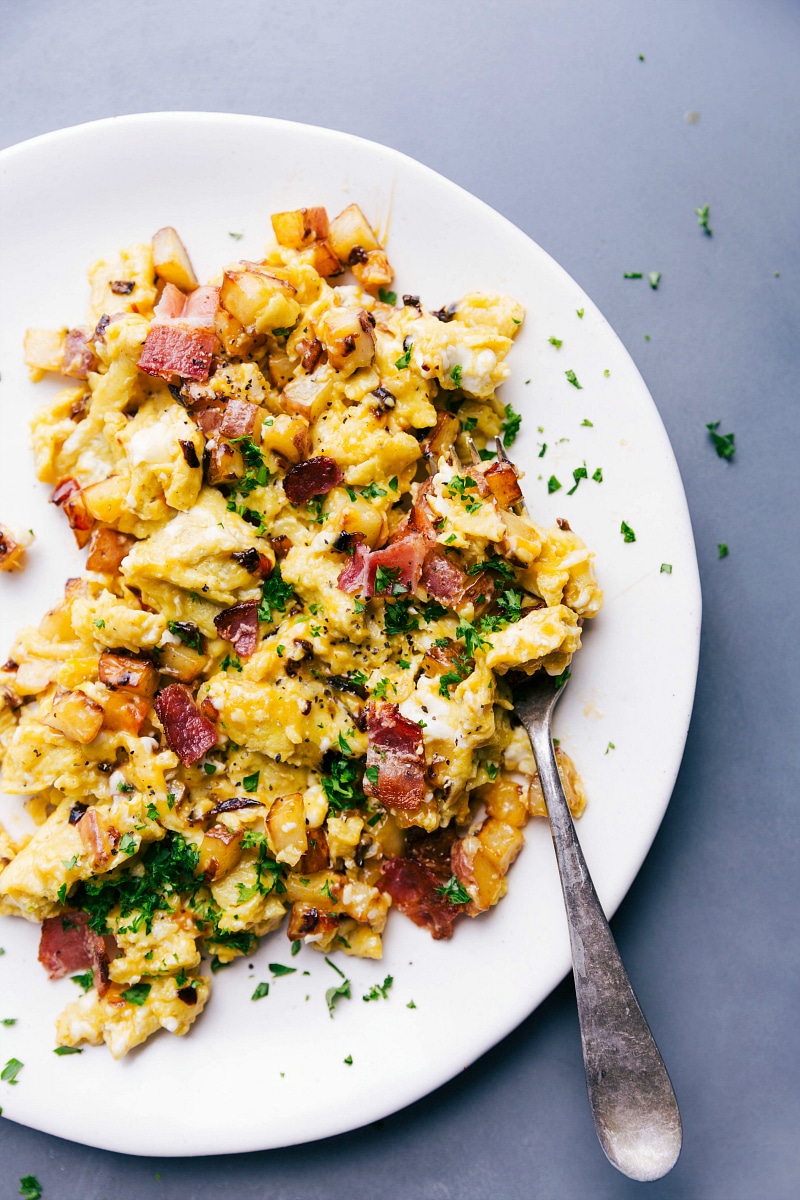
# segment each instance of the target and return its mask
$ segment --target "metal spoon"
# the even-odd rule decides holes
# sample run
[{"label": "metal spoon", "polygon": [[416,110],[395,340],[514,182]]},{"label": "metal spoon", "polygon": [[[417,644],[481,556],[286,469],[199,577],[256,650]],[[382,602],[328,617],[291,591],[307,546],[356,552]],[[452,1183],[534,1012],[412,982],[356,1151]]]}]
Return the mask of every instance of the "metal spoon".
[{"label": "metal spoon", "polygon": [[514,691],[515,708],[530,738],[549,817],[568,921],[588,1096],[598,1138],[609,1161],[623,1174],[639,1182],[661,1178],[673,1167],[681,1151],[682,1127],[676,1098],[662,1059],[637,1000],[596,893],[579,844],[557,768],[551,735],[551,715],[565,688],[565,683],[539,671]]}]

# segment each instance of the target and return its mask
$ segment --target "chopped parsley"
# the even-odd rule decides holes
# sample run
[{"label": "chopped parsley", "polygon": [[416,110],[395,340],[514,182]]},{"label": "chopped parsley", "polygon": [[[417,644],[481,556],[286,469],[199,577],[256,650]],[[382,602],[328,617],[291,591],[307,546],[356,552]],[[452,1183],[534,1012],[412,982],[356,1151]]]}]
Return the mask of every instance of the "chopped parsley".
[{"label": "chopped parsley", "polygon": [[268,982],[259,982],[256,987],[251,997],[252,1002],[268,996],[270,986]]},{"label": "chopped parsley", "polygon": [[56,1047],[53,1052],[58,1056],[65,1056],[77,1054],[81,1054],[83,1049],[73,1046],[65,1045],[61,1045]]},{"label": "chopped parsley", "polygon": [[364,805],[366,801],[361,784],[363,773],[363,760],[350,757],[339,756],[332,761],[328,773],[321,776],[321,784],[331,811],[335,813]]},{"label": "chopped parsley", "polygon": [[361,998],[366,1002],[382,999],[388,999],[388,992],[391,988],[393,984],[393,976],[387,975],[382,984],[376,984],[371,987],[368,993]]},{"label": "chopped parsley", "polygon": [[127,856],[131,856],[135,854],[138,848],[136,839],[132,833],[128,831],[121,839],[118,847],[119,851]]},{"label": "chopped parsley", "polygon": [[582,386],[579,382],[574,371],[575,370],[570,369],[564,372],[568,381],[568,382],[578,389],[582,389]]},{"label": "chopped parsley", "polygon": [[72,981],[80,986],[84,994],[93,986],[93,971],[90,969],[81,974],[74,975],[70,977]]},{"label": "chopped parsley", "polygon": [[634,530],[623,520],[620,527],[620,531],[623,537],[624,543],[632,543],[636,541],[636,536]]},{"label": "chopped parsley", "polygon": [[554,679],[556,690],[559,690],[565,686],[571,676],[571,672],[568,665],[559,675],[554,677]]},{"label": "chopped parsley", "polygon": [[260,771],[257,771],[249,776],[245,776],[242,781],[242,787],[244,791],[251,794],[256,792],[258,788],[260,775]]},{"label": "chopped parsley", "polygon": [[584,308],[576,309],[576,313],[579,319],[583,319],[585,310]]},{"label": "chopped parsley", "polygon": [[651,271],[647,273],[647,278],[650,285],[654,291],[658,288],[662,275],[660,271]]},{"label": "chopped parsley", "polygon": [[713,231],[709,225],[710,209],[709,203],[694,209],[694,211],[698,218],[698,224],[706,235],[711,236]]},{"label": "chopped parsley", "polygon": [[586,418],[584,418],[581,423],[581,427],[593,427],[593,422]]},{"label": "chopped parsley", "polygon": [[663,562],[660,567],[660,573],[671,575],[673,569],[672,564]]},{"label": "chopped parsley", "polygon": [[592,475],[592,480],[599,483],[603,482],[603,473],[602,468],[597,468]]},{"label": "chopped parsley", "polygon": [[392,568],[379,565],[376,571],[374,587],[375,594],[387,594],[395,595],[402,594],[408,591],[407,587],[398,583],[401,572],[400,568]]},{"label": "chopped parsley", "polygon": [[573,470],[574,485],[567,493],[567,495],[572,495],[577,489],[581,480],[587,478],[588,474],[586,466],[584,465]]},{"label": "chopped parsley", "polygon": [[462,369],[461,365],[457,364],[452,367],[450,374],[452,381],[456,387],[460,387],[462,379]]},{"label": "chopped parsley", "polygon": [[552,474],[548,481],[548,494],[552,494],[561,488],[561,484],[559,480]]},{"label": "chopped parsley", "polygon": [[349,1066],[353,1065],[353,1059],[352,1055],[348,1055],[343,1059],[344,1064]]},{"label": "chopped parsley", "polygon": [[229,237],[235,240],[241,240],[244,236],[242,232],[233,232],[229,231],[228,234]]},{"label": "chopped parsley", "polygon": [[468,575],[475,575],[480,573],[485,570],[490,570],[506,579],[513,580],[516,576],[515,570],[511,563],[498,556],[493,556],[488,559],[477,563],[468,569]]},{"label": "chopped parsley", "polygon": [[721,435],[716,433],[721,421],[707,423],[706,427],[709,432],[710,437],[718,456],[729,461],[732,459],[735,452],[735,435],[732,433]]},{"label": "chopped parsley", "polygon": [[143,1006],[149,995],[151,988],[149,983],[140,982],[131,985],[130,987],[120,993],[121,997],[128,1002],[138,1007]]},{"label": "chopped parsley", "polygon": [[471,657],[473,657],[477,649],[491,649],[491,643],[481,635],[479,631],[469,622],[464,619],[460,619],[456,629],[456,637],[464,641],[467,653]]},{"label": "chopped parsley", "polygon": [[397,369],[405,369],[409,367],[413,343],[410,343],[408,347],[405,349],[403,354],[396,360],[394,364]]},{"label": "chopped parsley", "polygon": [[614,742],[609,741],[606,748],[605,753],[606,755],[612,750],[616,749]]},{"label": "chopped parsley", "polygon": [[0,1080],[8,1083],[14,1086],[18,1081],[17,1077],[24,1065],[21,1061],[13,1057],[9,1059],[0,1073]]},{"label": "chopped parsley", "polygon": [[514,410],[510,404],[506,404],[504,412],[505,416],[502,426],[503,441],[506,446],[510,445],[515,441],[520,429],[522,416]]},{"label": "chopped parsley", "polygon": [[723,559],[729,555],[729,549],[728,544],[723,542],[724,543],[718,543],[718,558]]},{"label": "chopped parsley", "polygon": [[559,339],[553,336],[548,339],[549,344],[553,345],[556,349],[560,349],[563,343],[563,339]]},{"label": "chopped parsley", "polygon": [[342,998],[351,998],[350,981],[346,978],[341,970],[325,956],[326,963],[342,978],[343,982],[338,986],[329,988],[326,992],[325,997],[330,1017],[333,1018],[334,1012],[334,1008],[338,1000]]},{"label": "chopped parsley", "polygon": [[188,622],[180,622],[169,620],[167,624],[169,632],[178,637],[181,642],[202,654],[202,643],[200,630],[195,624]]},{"label": "chopped parsley", "polygon": [[624,279],[642,279],[643,276],[642,272],[626,272],[622,275]]},{"label": "chopped parsley", "polygon": [[35,1176],[31,1175],[26,1175],[20,1179],[20,1186],[18,1194],[29,1200],[41,1200],[43,1193],[43,1189],[41,1184]]},{"label": "chopped parsley", "polygon": [[275,977],[279,977],[289,975],[296,972],[297,969],[278,963],[269,963],[269,969]]},{"label": "chopped parsley", "polygon": [[296,956],[300,951],[302,947],[302,943],[300,939],[297,939],[292,942],[291,949],[291,955]]},{"label": "chopped parsley", "polygon": [[361,490],[361,497],[367,499],[372,499],[385,496],[387,495],[386,489],[380,487],[377,483],[373,482]]},{"label": "chopped parsley", "polygon": [[498,778],[499,772],[499,764],[487,762],[484,765],[489,780],[493,782]]},{"label": "chopped parsley", "polygon": [[456,905],[467,904],[471,902],[472,898],[460,882],[454,873],[447,883],[436,888],[436,892],[448,900],[451,904]]},{"label": "chopped parsley", "polygon": [[285,614],[287,601],[294,595],[293,586],[283,581],[280,570],[280,566],[277,562],[270,576],[262,583],[262,592],[258,615],[259,621],[270,622],[275,619],[275,613]]},{"label": "chopped parsley", "polygon": [[[234,651],[225,655],[220,664],[220,669],[226,671],[231,668],[241,673],[242,669],[242,665],[238,656]],[[213,773],[214,768],[209,772],[206,764],[206,769],[207,773]]]},{"label": "chopped parsley", "polygon": [[416,1009],[416,1006],[417,1007],[415,1003],[412,998],[407,1004],[406,1007],[409,1009]]},{"label": "chopped parsley", "polygon": [[378,294],[381,302],[387,304],[394,306],[397,301],[397,294],[392,291],[379,288]]},{"label": "chopped parsley", "polygon": [[388,636],[399,634],[404,634],[419,628],[419,620],[411,611],[413,599],[409,597],[400,597],[392,603],[386,603],[384,614],[384,625],[385,631]]}]

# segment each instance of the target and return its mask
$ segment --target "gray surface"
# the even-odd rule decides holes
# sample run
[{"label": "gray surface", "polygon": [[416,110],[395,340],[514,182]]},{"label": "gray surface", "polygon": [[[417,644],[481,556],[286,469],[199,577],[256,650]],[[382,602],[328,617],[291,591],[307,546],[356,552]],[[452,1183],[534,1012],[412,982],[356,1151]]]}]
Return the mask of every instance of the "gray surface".
[{"label": "gray surface", "polygon": [[[800,11],[792,0],[582,0],[517,3],[337,0],[296,4],[198,0],[1,0],[0,10],[0,145],[62,126],[129,111],[189,108],[259,113],[332,126],[379,140],[419,158],[493,204],[548,249],[587,289],[630,348],[660,408],[680,463],[693,517],[704,588],[705,618],[697,702],[683,767],[662,832],[613,924],[620,947],[673,1077],[685,1120],[685,1152],[670,1178],[648,1186],[651,1197],[781,1200],[795,1194],[800,1173],[796,1008],[798,945],[793,867],[797,851],[797,650],[791,619],[797,598],[798,422]],[[36,1173],[49,1200],[259,1198],[323,1200],[505,1200],[627,1197],[638,1190],[608,1167],[594,1138],[584,1092],[573,990],[566,983],[514,1034],[461,1077],[411,1108],[365,1131],[286,1151],[192,1162],[128,1158],[82,1148],[0,1121],[0,1197],[14,1197],[22,1174]],[[715,457],[703,424],[718,418],[737,435],[735,463]],[[664,272],[659,292],[621,278],[631,268]],[[713,239],[699,233],[692,208],[711,203]],[[166,1082],[185,1111],[214,1099],[182,1096],[178,1080]],[[729,542],[730,558],[717,561],[717,541]]]}]

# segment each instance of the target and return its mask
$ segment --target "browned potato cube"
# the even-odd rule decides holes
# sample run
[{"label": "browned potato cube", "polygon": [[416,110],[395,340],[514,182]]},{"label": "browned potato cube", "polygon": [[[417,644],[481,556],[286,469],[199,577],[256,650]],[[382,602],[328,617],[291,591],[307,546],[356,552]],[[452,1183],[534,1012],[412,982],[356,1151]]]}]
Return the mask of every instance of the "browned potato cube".
[{"label": "browned potato cube", "polygon": [[366,252],[363,260],[359,259],[352,264],[352,271],[360,285],[367,291],[376,292],[381,288],[387,287],[393,281],[394,273],[386,253],[381,249]]},{"label": "browned potato cube", "polygon": [[519,485],[517,473],[511,462],[495,461],[484,471],[484,477],[489,488],[501,506],[505,508],[510,508],[521,500],[523,494]]},{"label": "browned potato cube", "polygon": [[337,370],[346,368],[353,370],[369,365],[373,358],[375,350],[374,322],[365,310],[347,306],[329,308],[318,321],[316,331],[327,352],[330,365]]},{"label": "browned potato cube", "polygon": [[319,241],[312,244],[305,256],[320,276],[327,278],[343,273],[344,268],[331,247],[328,241]]},{"label": "browned potato cube", "polygon": [[311,241],[325,239],[328,233],[328,217],[324,207],[313,207],[272,214],[271,220],[276,239],[280,245],[302,251]]},{"label": "browned potato cube", "polygon": [[475,794],[477,799],[485,804],[489,815],[518,828],[525,824],[529,815],[526,800],[527,789],[523,790],[522,786],[504,772],[499,773],[497,780],[478,789]]},{"label": "browned potato cube", "polygon": [[226,441],[214,441],[208,448],[207,480],[210,484],[231,483],[243,477],[245,472],[244,460],[240,450]]},{"label": "browned potato cube", "polygon": [[432,454],[437,458],[451,449],[460,431],[460,421],[456,415],[444,412],[440,412],[437,417],[436,426],[422,444],[423,453]]},{"label": "browned potato cube", "polygon": [[152,239],[153,265],[157,276],[166,282],[174,285],[184,291],[194,290],[199,285],[187,252],[179,236],[173,227],[164,227],[156,232]]},{"label": "browned potato cube", "polygon": [[257,441],[260,437],[263,411],[259,405],[246,401],[230,398],[226,404],[219,429],[220,434],[225,437],[234,438],[248,436]]},{"label": "browned potato cube", "polygon": [[99,657],[98,674],[100,682],[110,689],[131,692],[150,698],[154,695],[158,684],[158,673],[150,660],[121,652],[104,651]]},{"label": "browned potato cube", "polygon": [[326,911],[336,908],[340,898],[345,878],[332,872],[321,871],[305,876],[292,872],[285,878],[286,892],[286,899],[290,902],[298,901]]},{"label": "browned potato cube", "polygon": [[162,649],[159,661],[159,669],[161,673],[174,677],[184,683],[191,683],[199,676],[207,664],[207,658],[195,649],[185,644],[168,643]]},{"label": "browned potato cube", "polygon": [[327,239],[334,253],[342,263],[348,264],[353,250],[360,249],[366,252],[379,249],[379,243],[363,212],[357,204],[352,204],[346,208],[331,222]]},{"label": "browned potato cube", "polygon": [[197,874],[204,876],[207,882],[218,881],[230,872],[239,862],[242,852],[243,831],[239,830],[234,831],[221,824],[217,824],[205,833],[200,847]]},{"label": "browned potato cube", "polygon": [[499,900],[504,890],[504,883],[501,873],[485,852],[479,838],[475,836],[467,836],[454,842],[451,854],[451,859],[454,872],[459,880],[472,895],[472,903],[470,911],[474,913],[484,911]]},{"label": "browned potato cube", "polygon": [[104,715],[102,707],[83,692],[59,690],[55,695],[50,712],[40,718],[44,724],[62,733],[71,740],[80,744],[86,745],[93,741],[102,728]]},{"label": "browned potato cube", "polygon": [[338,929],[340,919],[338,915],[325,911],[319,907],[310,903],[297,902],[293,905],[287,929],[287,934],[292,941],[311,935],[333,935]]},{"label": "browned potato cube", "polygon": [[24,556],[25,550],[31,543],[33,539],[30,533],[23,535],[14,532],[0,524],[0,571],[9,571],[22,569],[24,565]]},{"label": "browned potato cube", "polygon": [[266,821],[268,837],[277,861],[294,866],[306,852],[308,847],[305,822],[305,813],[302,793],[298,792],[278,799],[271,806]]},{"label": "browned potato cube", "polygon": [[138,735],[149,711],[150,703],[148,698],[131,693],[120,691],[109,693],[108,697],[103,701],[103,728],[113,731],[120,731]]},{"label": "browned potato cube", "polygon": [[240,264],[239,267],[225,271],[220,291],[220,303],[248,332],[261,334],[271,332],[275,329],[291,328],[295,323],[301,309],[296,299],[296,289],[286,281],[278,278],[255,266]]},{"label": "browned potato cube", "polygon": [[88,570],[108,574],[118,574],[121,563],[134,543],[135,539],[127,535],[105,528],[99,528],[92,533],[86,565]]},{"label": "browned potato cube", "polygon": [[478,835],[483,851],[502,875],[506,873],[524,845],[524,838],[521,832],[511,824],[490,816],[482,825]]},{"label": "browned potato cube", "polygon": [[309,443],[309,422],[303,417],[286,413],[271,419],[273,423],[263,426],[261,447],[264,452],[272,452],[278,454],[293,465],[308,457]]},{"label": "browned potato cube", "polygon": [[85,546],[89,540],[91,530],[94,524],[94,517],[90,511],[80,485],[72,478],[68,478],[61,481],[54,490],[51,496],[51,502],[63,509],[73,530],[76,541],[79,547]]},{"label": "browned potato cube", "polygon": [[245,356],[251,351],[253,344],[253,336],[246,331],[241,323],[223,308],[219,308],[215,318],[215,331],[226,354],[233,356]]}]

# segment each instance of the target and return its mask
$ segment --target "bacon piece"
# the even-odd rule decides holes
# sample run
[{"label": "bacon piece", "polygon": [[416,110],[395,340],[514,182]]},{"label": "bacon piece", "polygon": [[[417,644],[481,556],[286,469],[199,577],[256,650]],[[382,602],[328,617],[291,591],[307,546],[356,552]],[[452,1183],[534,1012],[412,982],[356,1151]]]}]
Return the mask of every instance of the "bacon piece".
[{"label": "bacon piece", "polygon": [[155,316],[138,362],[139,368],[149,374],[169,379],[176,374],[184,378],[201,381],[208,379],[212,359],[217,343],[214,321],[218,306],[219,289],[210,287],[198,288],[187,297],[172,284],[167,284],[155,311]]},{"label": "bacon piece", "polygon": [[[377,799],[385,806],[403,810],[414,810],[423,802],[425,793],[424,773],[425,763],[422,728],[400,713],[398,705],[386,703],[373,704],[369,707],[367,766],[363,787],[366,794]],[[377,783],[369,779],[370,768],[378,769]]]},{"label": "bacon piece", "polygon": [[[399,586],[409,592],[414,591],[419,582],[428,546],[427,539],[413,528],[406,528],[403,536],[378,551],[369,551],[367,547],[359,544],[355,548],[352,561],[341,572],[336,583],[339,589],[350,594],[358,593],[368,599],[377,594],[391,594],[395,586]],[[391,580],[376,594],[375,585],[378,567],[400,574],[391,576]]]},{"label": "bacon piece", "polygon": [[83,380],[87,379],[89,372],[95,370],[97,366],[97,360],[86,333],[79,329],[73,329],[68,332],[65,339],[61,368],[63,374]]},{"label": "bacon piece", "polygon": [[237,653],[244,658],[253,654],[257,646],[258,626],[258,604],[254,601],[240,602],[222,611],[213,619],[220,637],[232,643]]},{"label": "bacon piece", "polygon": [[92,968],[95,986],[100,996],[104,995],[108,987],[108,962],[119,954],[116,942],[112,935],[99,935],[89,928],[89,915],[81,911],[68,911],[59,916],[43,920],[38,955],[39,960],[48,971],[51,979],[60,979],[73,972]]},{"label": "bacon piece", "polygon": [[298,505],[307,503],[315,496],[327,494],[336,486],[341,483],[344,477],[341,469],[334,459],[326,456],[318,456],[304,461],[290,468],[284,479],[284,491],[292,504]]},{"label": "bacon piece", "polygon": [[370,555],[368,547],[358,542],[353,549],[353,554],[351,559],[339,574],[337,581],[337,588],[349,594],[364,593],[367,583]]},{"label": "bacon piece", "polygon": [[178,683],[168,685],[157,694],[155,701],[155,710],[163,726],[169,747],[181,760],[184,765],[191,765],[197,761],[218,742],[218,734],[211,722],[199,712],[188,686]]},{"label": "bacon piece", "polygon": [[467,577],[464,572],[441,551],[431,551],[425,560],[419,582],[429,595],[443,602],[452,602],[457,600],[463,593]]},{"label": "bacon piece", "polygon": [[452,935],[454,922],[464,911],[463,906],[452,905],[437,889],[444,883],[430,867],[408,858],[394,858],[383,862],[381,869],[380,889],[390,895],[395,906],[417,925],[428,929],[435,940],[449,939]]},{"label": "bacon piece", "polygon": [[209,406],[203,409],[197,410],[193,415],[198,426],[207,438],[212,436],[219,431],[223,420],[223,409]]}]

